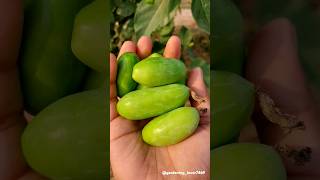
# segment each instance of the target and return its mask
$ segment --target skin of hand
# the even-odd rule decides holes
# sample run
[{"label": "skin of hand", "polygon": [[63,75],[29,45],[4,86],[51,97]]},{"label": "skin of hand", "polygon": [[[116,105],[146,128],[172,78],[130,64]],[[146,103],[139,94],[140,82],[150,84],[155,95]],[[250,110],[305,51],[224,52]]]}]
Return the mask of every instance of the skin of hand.
[{"label": "skin of hand", "polygon": [[262,114],[258,107],[253,117],[256,125],[259,137],[261,142],[270,145],[287,145],[294,148],[301,147],[309,147],[312,149],[310,161],[302,165],[298,165],[292,162],[292,158],[284,157],[283,161],[286,167],[288,175],[288,180],[311,180],[320,179],[319,167],[320,155],[320,144],[319,140],[320,134],[320,122],[315,103],[308,88],[304,73],[300,64],[297,48],[297,38],[294,26],[286,18],[278,18],[265,25],[256,35],[251,44],[249,51],[249,56],[247,64],[246,75],[249,80],[254,83],[256,87],[262,90],[270,96],[274,101],[277,107],[284,113],[294,115],[299,121],[303,121],[305,126],[305,130],[294,130],[289,135],[285,136],[283,130],[278,126],[268,121]]},{"label": "skin of hand", "polygon": [[[175,145],[164,147],[153,147],[143,142],[141,135],[141,130],[147,121],[131,121],[119,116],[116,110],[117,97],[116,92],[116,57],[110,53],[110,157],[114,178],[119,180],[132,179],[144,179],[148,180],[163,179],[209,179],[210,175],[210,107],[207,89],[204,83],[202,72],[200,68],[193,69],[189,74],[188,82],[187,83],[190,89],[194,91],[198,95],[206,99],[206,105],[208,112],[200,117],[200,121],[199,126],[194,134],[185,140]],[[119,56],[125,52],[136,52],[141,59],[146,57],[151,54],[152,48],[152,42],[150,38],[144,36],[139,39],[136,46],[131,40],[124,43],[119,53]],[[180,39],[173,35],[168,41],[164,53],[164,57],[176,58],[180,58]],[[205,170],[207,174],[192,176],[193,175],[185,176],[177,175],[163,176],[161,171],[193,171],[195,170]],[[197,106],[192,101],[191,106]]]}]

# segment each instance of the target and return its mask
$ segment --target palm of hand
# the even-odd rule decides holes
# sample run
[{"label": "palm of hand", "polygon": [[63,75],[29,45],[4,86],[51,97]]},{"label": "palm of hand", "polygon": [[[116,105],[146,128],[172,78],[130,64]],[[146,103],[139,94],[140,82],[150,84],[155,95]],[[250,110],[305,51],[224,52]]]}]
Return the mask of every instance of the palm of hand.
[{"label": "palm of hand", "polygon": [[164,171],[179,171],[208,170],[209,158],[207,155],[209,148],[209,130],[207,125],[201,124],[193,135],[184,141],[178,144],[166,147],[152,147],[144,143],[141,136],[141,130],[146,122],[133,122],[125,119],[119,116],[111,121],[110,127],[111,131],[110,143],[111,151],[111,158],[114,174],[122,174],[123,176],[119,176],[119,179],[133,179],[139,177],[139,179],[155,179],[155,177],[162,177],[161,172]]}]

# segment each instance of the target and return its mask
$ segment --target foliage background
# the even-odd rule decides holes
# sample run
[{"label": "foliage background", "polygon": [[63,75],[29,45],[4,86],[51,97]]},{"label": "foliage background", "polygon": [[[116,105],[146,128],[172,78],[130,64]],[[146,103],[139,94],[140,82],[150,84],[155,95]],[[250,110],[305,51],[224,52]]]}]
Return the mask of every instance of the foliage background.
[{"label": "foliage background", "polygon": [[110,51],[117,54],[123,42],[127,40],[137,41],[142,35],[148,35],[152,37],[153,41],[153,52],[162,53],[168,39],[173,35],[177,35],[181,38],[182,44],[182,56],[181,58],[186,64],[189,69],[198,66],[202,68],[205,76],[206,85],[209,85],[210,79],[210,54],[209,50],[210,43],[209,39],[210,31],[210,0],[129,0],[112,0],[112,13],[113,15],[110,28],[111,39],[110,44]]}]

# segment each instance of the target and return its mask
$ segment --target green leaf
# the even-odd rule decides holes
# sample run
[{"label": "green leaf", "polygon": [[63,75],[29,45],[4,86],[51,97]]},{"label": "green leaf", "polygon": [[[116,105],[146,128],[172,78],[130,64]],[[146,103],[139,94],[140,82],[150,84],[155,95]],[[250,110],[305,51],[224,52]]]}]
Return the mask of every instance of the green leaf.
[{"label": "green leaf", "polygon": [[187,48],[190,47],[191,42],[192,44],[193,35],[191,31],[184,26],[183,26],[180,31],[179,34],[180,40],[181,38],[181,43],[183,47],[183,48]]},{"label": "green leaf", "polygon": [[155,0],[154,4],[152,5],[141,2],[137,5],[136,13],[134,19],[134,26],[137,37],[138,38],[143,35],[149,35],[159,27],[167,22],[172,18],[173,18],[173,13],[177,8],[180,3],[181,0]]},{"label": "green leaf", "polygon": [[159,29],[159,35],[162,36],[171,36],[173,31],[174,31],[174,25],[173,21],[171,21],[166,25],[164,26]]},{"label": "green leaf", "polygon": [[154,0],[144,0],[144,3],[149,4],[154,4]]},{"label": "green leaf", "polygon": [[202,29],[209,34],[210,34],[210,0],[194,0],[192,1],[192,5],[191,7],[193,16],[197,22],[198,26]]},{"label": "green leaf", "polygon": [[121,0],[112,0],[112,4],[116,7],[118,7],[124,2]]},{"label": "green leaf", "polygon": [[122,38],[126,40],[131,39],[133,34],[134,34],[133,23],[133,19],[128,19],[123,25],[121,29],[121,34]]},{"label": "green leaf", "polygon": [[122,2],[124,3],[120,4],[116,11],[117,15],[121,16],[122,17],[127,17],[134,13],[135,9],[135,4],[130,2]]}]

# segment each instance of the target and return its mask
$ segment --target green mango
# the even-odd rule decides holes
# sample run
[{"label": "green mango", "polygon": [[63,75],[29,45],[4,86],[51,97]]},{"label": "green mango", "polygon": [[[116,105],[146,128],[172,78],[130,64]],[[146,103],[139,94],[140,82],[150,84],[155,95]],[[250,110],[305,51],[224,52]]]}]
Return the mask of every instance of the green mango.
[{"label": "green mango", "polygon": [[90,4],[82,9],[77,15],[74,24],[74,29],[73,29],[71,46],[73,52],[79,60],[93,69],[100,72],[106,72],[107,68],[107,57],[106,55],[108,46],[107,42],[108,36],[109,31],[107,30],[108,22],[108,12],[111,12],[108,8],[107,0],[96,0]]},{"label": "green mango", "polygon": [[242,16],[239,10],[231,0],[214,0],[213,3],[213,23],[212,31],[213,35],[212,56],[212,62],[211,67],[215,70],[230,71],[238,74],[242,74],[243,70],[244,58],[244,24]]},{"label": "green mango", "polygon": [[26,128],[22,136],[22,148],[24,156],[29,166],[37,172],[48,178],[56,180],[103,180],[106,178],[107,166],[107,156],[108,152],[107,145],[107,131],[106,124],[107,112],[106,89],[96,90],[86,91],[65,97],[59,100],[47,107],[36,116]]},{"label": "green mango", "polygon": [[145,89],[133,91],[127,94],[120,99],[117,104],[117,110],[120,115],[130,120],[140,120],[149,118],[154,117],[160,115],[177,108],[183,106],[189,97],[189,88],[184,85],[178,84],[169,85]]},{"label": "green mango", "polygon": [[236,143],[223,146],[215,149],[211,151],[211,179],[214,180],[287,180],[286,171],[283,165],[280,157],[276,151],[272,147],[260,144],[244,143]]},{"label": "green mango", "polygon": [[29,113],[33,114],[37,113],[51,103],[67,95],[74,93],[79,90],[86,72],[86,66],[76,59],[71,50],[71,36],[73,27],[73,23],[76,13],[84,6],[90,2],[90,0],[69,0],[67,4],[65,0],[35,0],[30,2],[25,10],[24,17],[24,31],[20,59],[20,73],[21,84],[24,100],[24,106]]},{"label": "green mango", "polygon": [[199,113],[195,108],[191,107],[181,107],[176,109],[175,109],[153,119],[143,128],[142,133],[143,140],[150,145],[155,146],[167,146],[179,143],[191,135],[195,131],[198,126],[199,122]]},{"label": "green mango", "polygon": [[141,61],[134,66],[132,76],[133,79],[140,84],[151,87],[160,86],[175,83],[182,79],[186,78],[186,68],[183,62],[179,60],[174,59],[170,59],[158,57],[158,58],[155,57],[150,59]]},{"label": "green mango", "polygon": [[107,87],[107,78],[110,78],[105,74],[107,73],[102,73],[92,70],[90,70],[87,75],[84,82],[83,89],[84,90],[98,89],[99,88]]},{"label": "green mango", "polygon": [[249,82],[236,74],[230,72],[216,71],[211,71],[211,75],[210,90],[212,94],[211,97],[211,102],[213,106],[213,110],[211,116],[211,148],[213,148],[229,143],[238,136],[240,131],[249,121],[254,107],[255,91],[254,86]]},{"label": "green mango", "polygon": [[137,85],[137,84],[132,78],[132,74],[134,65],[139,62],[139,60],[138,56],[134,53],[128,52],[130,53],[125,53],[119,57],[117,64],[117,94],[120,98],[121,97],[130,92],[136,89]]}]

